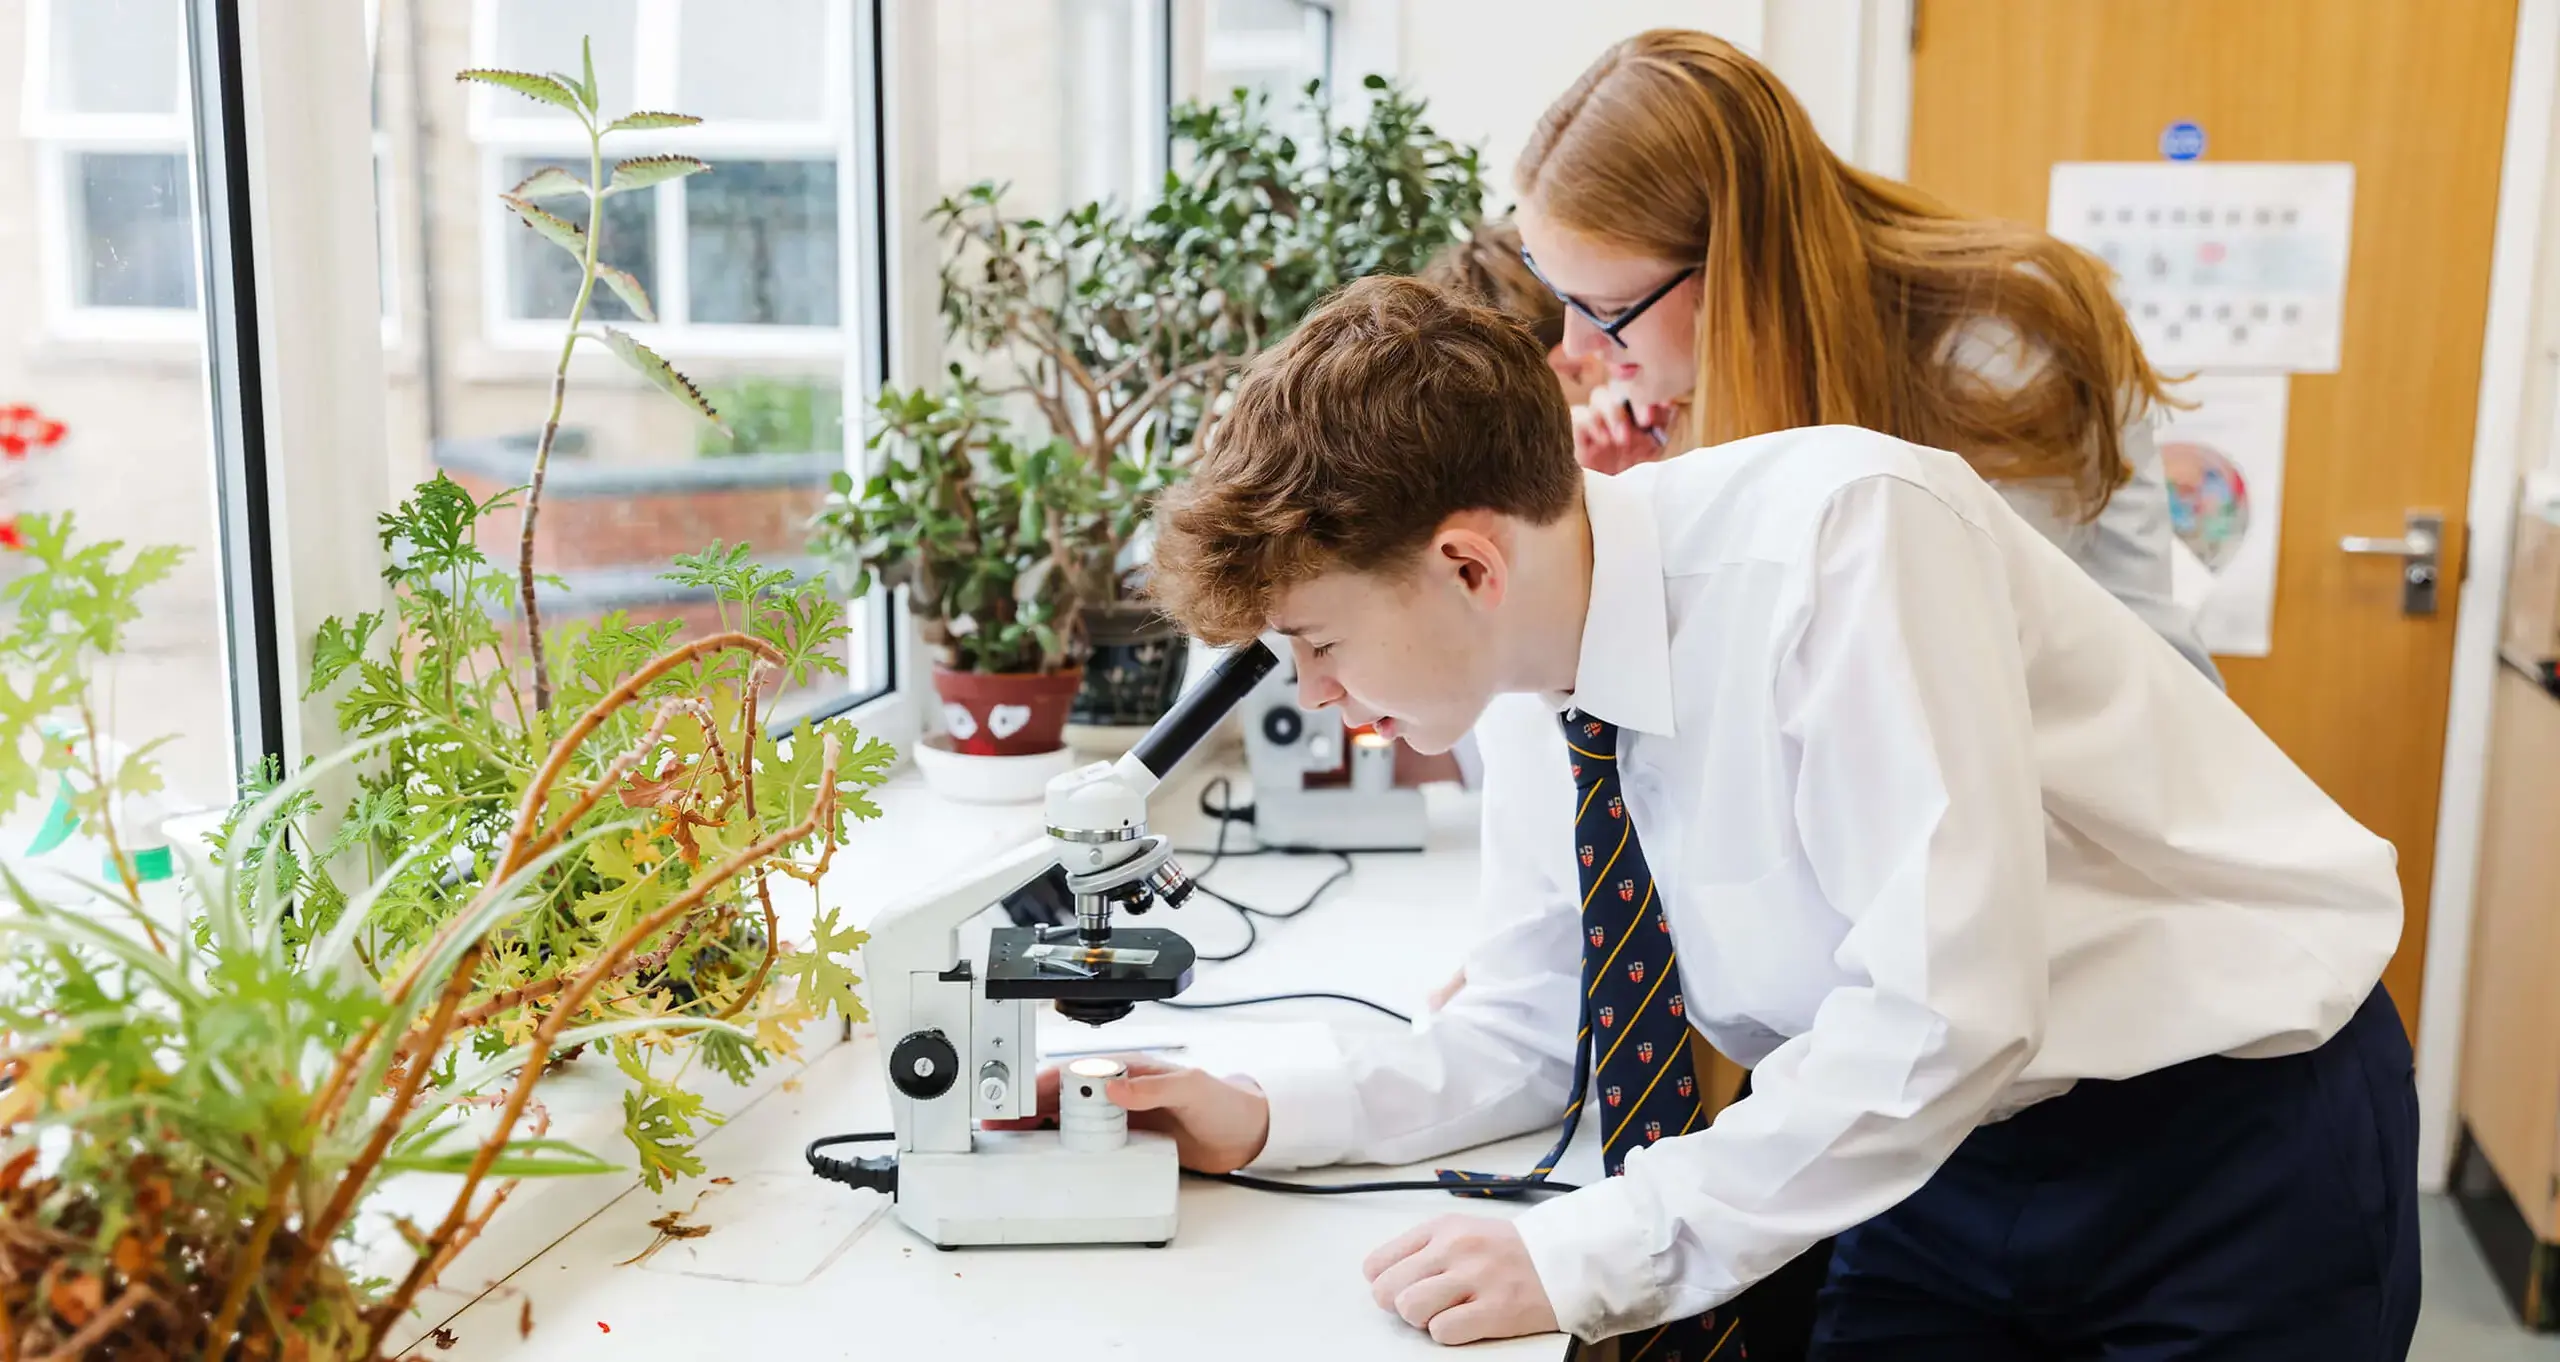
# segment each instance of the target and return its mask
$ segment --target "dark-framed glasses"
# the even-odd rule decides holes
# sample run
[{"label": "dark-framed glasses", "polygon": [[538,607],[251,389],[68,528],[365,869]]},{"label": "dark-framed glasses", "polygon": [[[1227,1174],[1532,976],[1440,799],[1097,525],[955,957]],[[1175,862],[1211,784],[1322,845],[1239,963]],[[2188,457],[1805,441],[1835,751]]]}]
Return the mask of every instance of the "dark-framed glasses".
[{"label": "dark-framed glasses", "polygon": [[1681,284],[1699,272],[1699,266],[1685,267],[1638,300],[1608,316],[1604,316],[1577,298],[1559,289],[1545,277],[1529,251],[1524,247],[1519,254],[1522,262],[1542,285],[1546,286],[1562,304],[1583,318],[1594,328],[1620,348],[1628,348],[1620,333]]}]

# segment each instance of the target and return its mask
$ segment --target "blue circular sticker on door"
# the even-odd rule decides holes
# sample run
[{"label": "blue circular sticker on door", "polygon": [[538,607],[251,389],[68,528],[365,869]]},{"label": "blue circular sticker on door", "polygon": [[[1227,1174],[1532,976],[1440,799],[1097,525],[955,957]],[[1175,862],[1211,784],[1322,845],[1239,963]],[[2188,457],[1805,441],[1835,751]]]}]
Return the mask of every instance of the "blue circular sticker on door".
[{"label": "blue circular sticker on door", "polygon": [[2192,161],[2201,157],[2206,147],[2205,132],[2199,123],[2182,120],[2171,123],[2163,130],[2160,140],[2161,155],[2174,161]]}]

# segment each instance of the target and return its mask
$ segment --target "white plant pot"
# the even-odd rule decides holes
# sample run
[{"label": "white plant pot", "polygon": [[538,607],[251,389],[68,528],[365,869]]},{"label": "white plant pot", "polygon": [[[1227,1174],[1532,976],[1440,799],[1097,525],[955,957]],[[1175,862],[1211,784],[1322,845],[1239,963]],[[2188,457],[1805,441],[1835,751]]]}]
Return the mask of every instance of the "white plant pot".
[{"label": "white plant pot", "polygon": [[1051,779],[1075,769],[1081,762],[1080,754],[1067,745],[1046,753],[1017,756],[984,756],[953,752],[945,735],[935,734],[924,737],[912,750],[914,761],[928,788],[945,799],[972,804],[1019,804],[1039,801]]}]

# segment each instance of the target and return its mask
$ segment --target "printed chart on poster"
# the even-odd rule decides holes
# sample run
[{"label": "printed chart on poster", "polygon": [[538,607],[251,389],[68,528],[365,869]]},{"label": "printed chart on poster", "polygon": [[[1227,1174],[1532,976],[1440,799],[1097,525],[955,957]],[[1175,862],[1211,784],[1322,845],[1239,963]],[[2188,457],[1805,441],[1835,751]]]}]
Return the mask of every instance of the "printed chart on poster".
[{"label": "printed chart on poster", "polygon": [[2151,363],[2168,372],[2213,368],[2326,373],[2339,369],[2354,179],[2352,165],[2343,163],[2077,163],[2053,166],[2047,230],[2100,256],[2116,272],[2118,291]]},{"label": "printed chart on poster", "polygon": [[2217,656],[2262,657],[2270,652],[2290,378],[2282,374],[2207,374],[2175,386],[2174,397],[2196,404],[2190,409],[2169,411],[2156,433],[2169,490],[2173,535],[2173,596],[2195,613],[2202,644]]}]

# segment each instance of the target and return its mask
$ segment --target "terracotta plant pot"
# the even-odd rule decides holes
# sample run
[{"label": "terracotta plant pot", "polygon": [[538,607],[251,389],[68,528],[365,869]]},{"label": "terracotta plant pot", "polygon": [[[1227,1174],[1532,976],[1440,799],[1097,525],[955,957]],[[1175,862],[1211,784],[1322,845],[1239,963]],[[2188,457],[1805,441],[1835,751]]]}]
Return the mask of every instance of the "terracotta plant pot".
[{"label": "terracotta plant pot", "polygon": [[954,751],[968,755],[1015,756],[1044,753],[1061,748],[1063,729],[1084,674],[1077,668],[1054,673],[994,674],[955,671],[936,666],[933,683],[943,704],[944,725]]}]

